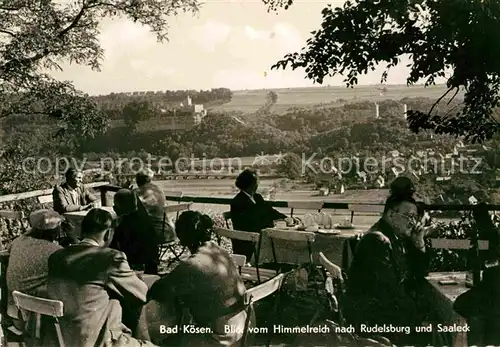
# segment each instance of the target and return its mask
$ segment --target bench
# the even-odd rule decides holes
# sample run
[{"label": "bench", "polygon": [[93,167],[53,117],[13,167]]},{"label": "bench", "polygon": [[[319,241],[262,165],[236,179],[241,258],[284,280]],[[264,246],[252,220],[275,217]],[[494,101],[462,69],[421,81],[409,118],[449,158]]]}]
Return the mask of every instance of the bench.
[{"label": "bench", "polygon": [[378,204],[350,204],[349,203],[348,208],[351,213],[351,224],[353,223],[354,215],[355,213],[359,213],[378,214],[378,215],[382,214],[384,209],[384,205]]}]

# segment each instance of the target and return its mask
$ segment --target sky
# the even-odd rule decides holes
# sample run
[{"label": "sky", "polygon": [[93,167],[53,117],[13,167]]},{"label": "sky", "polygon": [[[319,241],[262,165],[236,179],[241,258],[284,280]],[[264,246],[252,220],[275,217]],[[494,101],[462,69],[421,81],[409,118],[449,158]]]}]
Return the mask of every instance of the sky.
[{"label": "sky", "polygon": [[[321,10],[329,3],[335,6],[341,6],[345,0],[299,0],[289,9],[270,14],[260,0],[206,0],[197,15],[183,14],[172,18],[170,25],[169,41],[160,44],[148,28],[124,19],[102,22],[100,40],[105,53],[100,72],[95,72],[84,66],[63,64],[63,72],[56,71],[51,74],[58,79],[71,80],[77,88],[92,95],[120,92],[194,89],[229,88],[233,90],[307,87],[315,85],[306,78],[303,70],[270,71],[270,67],[288,53],[299,51],[310,36],[310,32],[319,28],[321,23]],[[405,84],[408,69],[404,62],[390,72],[388,84]],[[379,84],[382,69],[359,78],[359,85]],[[324,85],[342,85],[342,75],[325,80]]]}]

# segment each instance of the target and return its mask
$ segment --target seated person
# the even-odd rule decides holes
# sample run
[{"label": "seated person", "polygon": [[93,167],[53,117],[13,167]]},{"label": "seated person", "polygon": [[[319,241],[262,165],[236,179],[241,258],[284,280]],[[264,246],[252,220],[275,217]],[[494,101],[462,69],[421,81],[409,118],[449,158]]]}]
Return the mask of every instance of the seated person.
[{"label": "seated person", "polygon": [[71,346],[91,347],[98,346],[153,346],[150,342],[136,340],[131,335],[131,330],[122,323],[122,307],[140,307],[146,303],[147,286],[130,268],[124,253],[107,247],[112,239],[113,235],[113,216],[105,210],[96,208],[89,211],[82,221],[82,233],[83,239],[80,243],[58,251],[50,256],[49,261],[48,298],[64,302],[64,317],[60,319],[61,329],[66,345]]},{"label": "seated person", "polygon": [[53,191],[53,202],[54,210],[61,214],[68,212],[87,210],[95,207],[96,197],[91,194],[84,186],[82,183],[83,176],[82,172],[77,171],[70,167],[65,174],[66,182],[61,185],[56,186]]},{"label": "seated person", "polygon": [[[284,220],[289,224],[293,224],[293,219],[276,210],[266,202],[260,194],[256,193],[258,186],[258,176],[256,171],[249,169],[245,169],[237,178],[235,184],[240,191],[233,199],[231,203],[231,221],[235,230],[259,233],[262,229],[269,228],[274,226],[274,221],[280,220]],[[250,241],[231,240],[233,249],[233,253],[244,255],[250,260],[254,251],[254,245]]]},{"label": "seated person", "polygon": [[[348,287],[346,291],[344,313],[348,323],[357,326],[357,332],[363,335],[360,329],[361,324],[369,326],[389,324],[400,327],[405,326],[413,327],[421,325],[426,317],[419,309],[424,304],[419,301],[417,287],[425,280],[429,263],[424,241],[425,230],[419,221],[425,213],[410,196],[398,194],[387,199],[382,217],[358,242],[348,274]],[[412,327],[412,333],[376,334],[384,336],[397,345],[402,344],[418,345],[428,338],[427,334],[416,333]]]},{"label": "seated person", "polygon": [[10,246],[9,252],[10,254],[7,268],[6,279],[9,296],[9,316],[13,317],[17,317],[17,310],[14,305],[13,299],[11,293],[14,291],[19,291],[23,293],[40,297],[47,297],[47,291],[48,261],[50,255],[63,248],[60,245],[54,242],[60,234],[60,228],[63,218],[56,212],[51,210],[43,209],[31,213],[29,219],[31,230],[15,239]]},{"label": "seated person", "polygon": [[116,227],[114,237],[109,247],[125,252],[129,263],[134,270],[144,271],[147,274],[157,274],[158,270],[158,253],[159,255],[158,243],[152,223],[147,213],[134,192],[128,189],[120,189],[114,196],[114,209],[117,215]]},{"label": "seated person", "polygon": [[183,337],[183,346],[231,346],[242,338],[242,333],[226,333],[224,327],[231,326],[240,331],[244,330],[246,315],[244,308],[244,300],[245,286],[239,275],[238,269],[232,260],[228,252],[210,240],[213,224],[211,218],[196,211],[187,211],[182,213],[176,223],[176,229],[181,245],[186,246],[192,254],[188,259],[181,261],[177,267],[169,274],[154,283],[148,294],[149,298],[161,302],[168,301],[175,297],[188,309],[196,325],[211,328],[214,333],[202,335],[188,335]]},{"label": "seated person", "polygon": [[152,178],[154,177],[154,172],[149,169],[138,172],[136,176],[136,182],[138,187],[134,191],[142,203],[149,216],[157,235],[159,239],[159,243],[165,243],[173,241],[177,238],[173,226],[168,218],[164,213],[164,208],[166,204],[165,194],[160,187],[152,182]]},{"label": "seated person", "polygon": [[491,346],[500,346],[500,248],[499,243],[500,239],[499,230],[495,227],[487,210],[481,208],[475,216],[482,235],[481,239],[488,239],[490,246],[485,261],[485,267],[482,277],[482,281],[476,286],[459,296],[455,301],[454,306],[454,310],[463,317],[467,319],[470,329],[468,333],[468,345]]}]

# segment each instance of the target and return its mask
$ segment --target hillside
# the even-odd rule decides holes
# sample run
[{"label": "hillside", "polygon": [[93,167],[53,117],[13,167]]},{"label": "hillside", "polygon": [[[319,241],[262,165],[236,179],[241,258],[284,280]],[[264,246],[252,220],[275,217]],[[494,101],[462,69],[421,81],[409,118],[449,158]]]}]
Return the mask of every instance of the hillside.
[{"label": "hillside", "polygon": [[[338,86],[332,87],[290,88],[271,90],[277,93],[278,97],[277,102],[272,109],[272,112],[280,114],[286,112],[289,108],[299,106],[311,106],[321,104],[329,104],[329,106],[340,106],[347,101],[351,102],[356,101],[363,101],[367,100],[378,101],[389,99],[394,100],[399,100],[406,97],[411,98],[417,98],[421,97],[425,98],[436,99],[442,95],[446,90],[446,86],[442,85],[426,87],[418,86],[408,87],[404,85],[390,85],[385,87],[386,91],[382,95],[379,86],[358,86],[352,89]],[[248,90],[232,91],[232,98],[230,102],[216,107],[209,107],[209,110],[219,112],[235,112],[252,113],[257,111],[260,107],[266,103],[266,97],[270,90],[263,89],[259,90]],[[456,98],[462,98],[464,94],[460,93]]]}]

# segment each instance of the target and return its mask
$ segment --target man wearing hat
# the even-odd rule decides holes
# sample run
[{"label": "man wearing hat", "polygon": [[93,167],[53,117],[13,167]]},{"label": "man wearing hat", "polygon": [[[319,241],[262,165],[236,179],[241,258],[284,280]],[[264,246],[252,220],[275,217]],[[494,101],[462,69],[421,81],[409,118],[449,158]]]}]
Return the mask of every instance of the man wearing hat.
[{"label": "man wearing hat", "polygon": [[32,229],[15,239],[10,246],[10,254],[6,277],[9,296],[9,302],[13,305],[9,305],[9,316],[13,316],[11,309],[14,307],[11,295],[12,291],[16,290],[30,295],[46,297],[47,291],[48,261],[49,256],[58,250],[63,248],[58,244],[55,241],[59,235],[63,217],[53,210],[43,209],[30,213],[29,220]]}]

